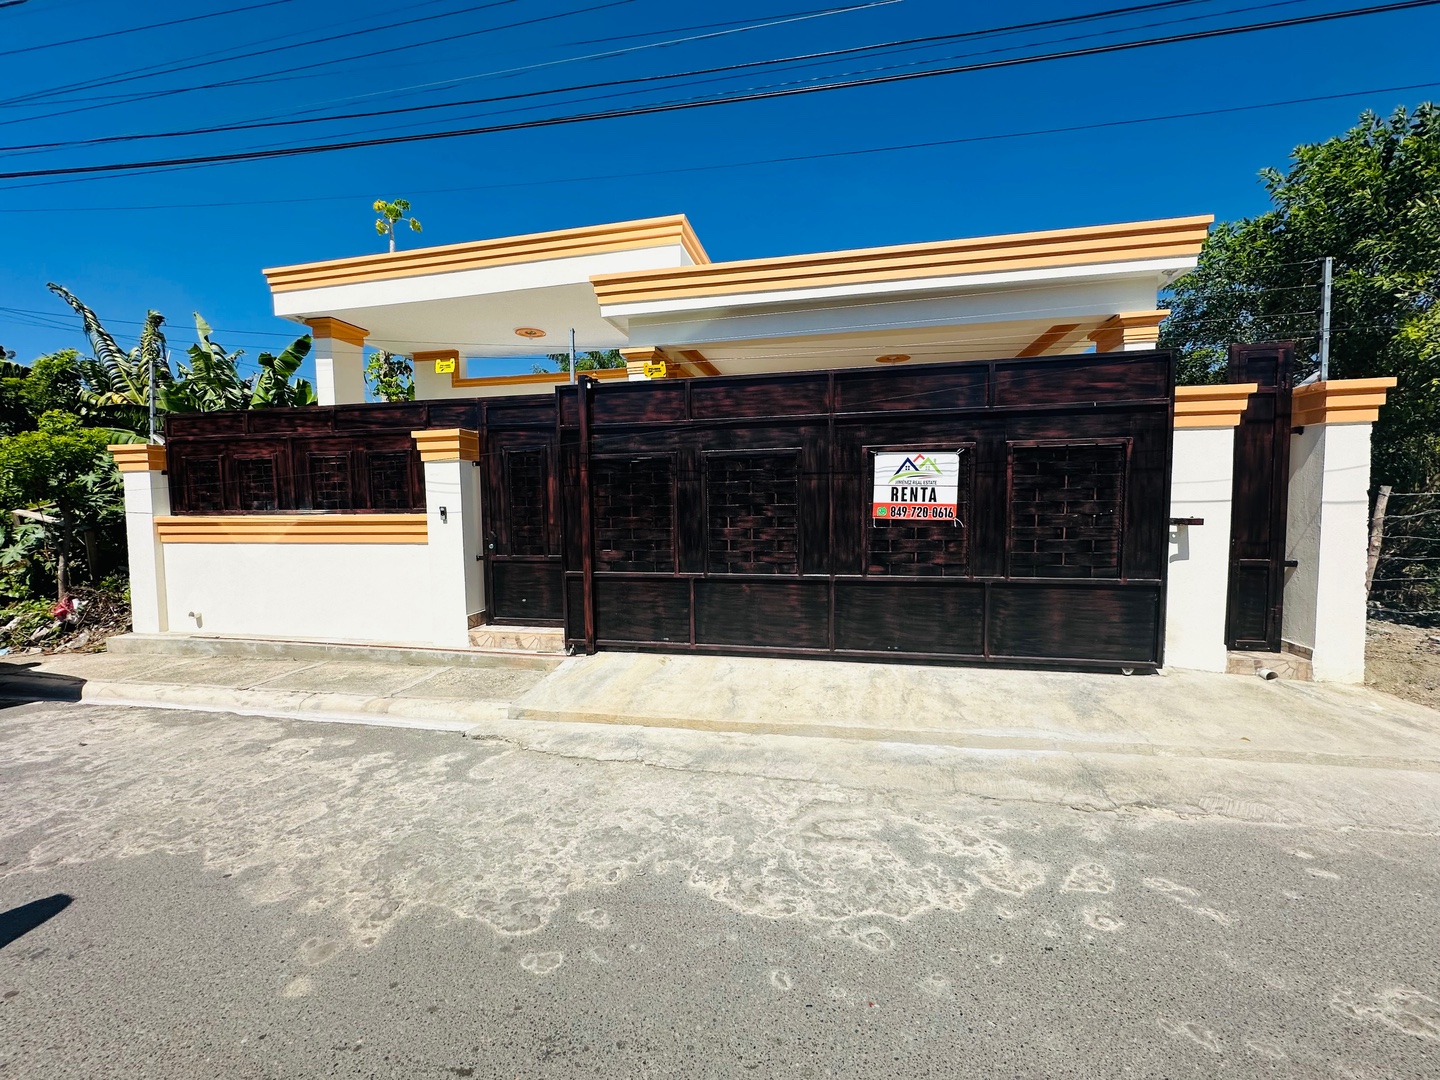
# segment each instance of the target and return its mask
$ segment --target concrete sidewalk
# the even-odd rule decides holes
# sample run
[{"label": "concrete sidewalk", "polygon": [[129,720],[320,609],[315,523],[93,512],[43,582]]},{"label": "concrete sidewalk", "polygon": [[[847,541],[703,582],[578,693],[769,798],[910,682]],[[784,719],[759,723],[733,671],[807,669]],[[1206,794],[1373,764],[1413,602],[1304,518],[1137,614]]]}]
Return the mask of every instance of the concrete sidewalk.
[{"label": "concrete sidewalk", "polygon": [[1146,678],[1102,674],[618,653],[534,663],[534,658],[484,654],[425,657],[373,650],[363,659],[291,659],[248,655],[70,655],[0,662],[0,696],[186,708],[489,734],[498,721],[580,723],[768,735],[794,735],[969,749],[1192,758],[1440,772],[1440,713],[1359,687],[1285,682],[1175,670]]}]

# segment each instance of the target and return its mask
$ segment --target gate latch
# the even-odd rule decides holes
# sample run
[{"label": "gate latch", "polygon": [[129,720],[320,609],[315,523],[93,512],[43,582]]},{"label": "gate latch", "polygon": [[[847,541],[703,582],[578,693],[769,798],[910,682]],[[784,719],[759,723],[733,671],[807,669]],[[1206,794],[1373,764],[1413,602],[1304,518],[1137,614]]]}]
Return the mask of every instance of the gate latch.
[{"label": "gate latch", "polygon": [[1169,524],[1173,526],[1204,526],[1204,518],[1192,517],[1190,518],[1169,518]]}]

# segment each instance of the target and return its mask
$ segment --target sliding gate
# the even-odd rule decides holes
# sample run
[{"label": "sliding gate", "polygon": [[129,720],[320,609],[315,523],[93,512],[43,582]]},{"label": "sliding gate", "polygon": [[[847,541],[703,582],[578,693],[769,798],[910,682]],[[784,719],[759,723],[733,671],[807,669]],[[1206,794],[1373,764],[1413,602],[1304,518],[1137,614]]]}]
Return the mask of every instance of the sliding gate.
[{"label": "sliding gate", "polygon": [[[561,621],[575,650],[617,649],[1150,668],[1161,664],[1174,377],[1170,354],[1149,352],[825,372],[601,383],[590,380],[557,391],[558,424],[530,411],[527,423],[502,424],[505,410],[534,409],[536,400],[487,403],[486,451],[491,481],[492,617],[506,622],[543,612]],[[937,468],[947,470],[942,510],[898,510],[875,499],[906,498],[900,487],[886,488],[897,466]]]}]

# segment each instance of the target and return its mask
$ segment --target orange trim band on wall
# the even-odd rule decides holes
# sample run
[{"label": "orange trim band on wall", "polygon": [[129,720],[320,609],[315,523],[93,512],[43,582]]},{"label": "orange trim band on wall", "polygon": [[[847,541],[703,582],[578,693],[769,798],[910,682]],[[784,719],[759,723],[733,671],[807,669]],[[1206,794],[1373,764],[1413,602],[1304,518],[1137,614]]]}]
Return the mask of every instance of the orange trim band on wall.
[{"label": "orange trim band on wall", "polygon": [[315,317],[305,321],[314,338],[336,340],[357,346],[363,347],[369,332],[342,320],[330,317]]},{"label": "orange trim band on wall", "polygon": [[1259,390],[1257,383],[1192,386],[1178,386],[1175,390],[1175,414],[1174,427],[1178,429],[1201,428],[1236,428],[1252,394]]},{"label": "orange trim band on wall", "polygon": [[423,462],[466,461],[479,461],[479,435],[476,430],[456,428],[411,431],[411,435],[415,441]]},{"label": "orange trim band on wall", "polygon": [[107,447],[115,461],[120,472],[165,471],[167,463],[165,447],[157,444],[114,444]]},{"label": "orange trim band on wall", "polygon": [[365,256],[273,268],[263,271],[273,293],[485,268],[679,244],[695,263],[709,263],[709,258],[684,214],[661,217]]},{"label": "orange trim band on wall", "polygon": [[1174,257],[1197,257],[1214,217],[1202,216],[865,249],[599,275],[590,278],[602,306],[741,293],[820,287]]},{"label": "orange trim band on wall", "polygon": [[1295,388],[1292,401],[1292,423],[1297,426],[1343,423],[1372,423],[1378,420],[1379,410],[1386,402],[1387,390],[1397,385],[1395,376],[1344,380],[1332,380],[1303,385]]},{"label": "orange trim band on wall", "polygon": [[426,514],[313,514],[305,515],[170,516],[155,518],[158,535],[163,543],[277,544],[292,543],[321,544],[424,544],[428,542]]},{"label": "orange trim band on wall", "polygon": [[[478,377],[461,377],[457,364],[457,370],[451,373],[451,387],[456,388],[481,388],[493,386],[528,385],[562,385],[569,383],[569,374],[564,372],[550,373],[549,372],[517,375]],[[627,374],[624,368],[598,369],[583,372],[588,376],[601,380],[626,378]]]}]

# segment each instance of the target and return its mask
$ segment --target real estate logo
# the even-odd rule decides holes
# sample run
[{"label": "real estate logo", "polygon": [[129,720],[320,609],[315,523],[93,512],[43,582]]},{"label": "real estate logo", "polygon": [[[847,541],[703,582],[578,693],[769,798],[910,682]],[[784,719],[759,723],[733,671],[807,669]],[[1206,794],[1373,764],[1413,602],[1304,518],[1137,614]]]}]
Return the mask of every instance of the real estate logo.
[{"label": "real estate logo", "polygon": [[906,456],[890,478],[890,483],[905,482],[936,483],[943,474],[939,465],[934,459],[922,453]]}]

